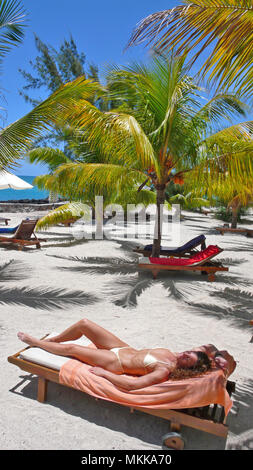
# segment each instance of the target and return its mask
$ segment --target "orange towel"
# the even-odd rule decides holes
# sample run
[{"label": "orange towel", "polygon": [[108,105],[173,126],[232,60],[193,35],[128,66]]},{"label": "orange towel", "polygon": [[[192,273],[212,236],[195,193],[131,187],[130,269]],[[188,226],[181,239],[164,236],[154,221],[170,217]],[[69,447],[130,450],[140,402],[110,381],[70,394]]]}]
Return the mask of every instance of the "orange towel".
[{"label": "orange towel", "polygon": [[137,390],[126,392],[119,389],[105,378],[94,375],[90,371],[91,366],[74,359],[70,359],[60,368],[60,383],[84,392],[98,398],[132,407],[136,406],[141,407],[157,409],[179,409],[200,407],[212,404],[219,404],[223,406],[226,416],[229,412],[233,403],[226,389],[226,379],[221,369],[214,369],[208,373],[198,377],[174,381],[168,381]]}]

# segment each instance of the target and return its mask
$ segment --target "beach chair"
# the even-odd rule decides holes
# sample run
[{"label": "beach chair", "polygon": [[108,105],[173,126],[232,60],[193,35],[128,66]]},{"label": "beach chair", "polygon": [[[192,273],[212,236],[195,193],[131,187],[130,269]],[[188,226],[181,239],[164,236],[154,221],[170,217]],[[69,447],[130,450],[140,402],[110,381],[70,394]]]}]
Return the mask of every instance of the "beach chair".
[{"label": "beach chair", "polygon": [[0,245],[10,245],[17,246],[21,250],[26,246],[36,245],[36,248],[41,248],[40,241],[47,241],[43,239],[38,239],[34,232],[38,219],[34,220],[23,220],[20,224],[15,232],[12,237],[4,237],[0,236]]},{"label": "beach chair", "polygon": [[228,268],[223,266],[220,262],[212,261],[212,257],[213,258],[223,251],[222,249],[217,246],[211,245],[204,250],[192,255],[188,258],[159,258],[145,257],[140,259],[138,266],[142,270],[150,270],[152,273],[155,280],[159,271],[198,271],[208,276],[208,281],[212,282],[215,281],[215,273],[218,271],[228,271]]},{"label": "beach chair", "polygon": [[64,221],[60,222],[60,224],[58,225],[63,225],[67,227],[69,227],[77,221],[80,217],[72,217]]},{"label": "beach chair", "polygon": [[253,237],[253,229],[243,228],[238,228],[220,227],[216,227],[215,229],[222,235],[224,235],[224,233],[236,233],[244,235],[248,237]]},{"label": "beach chair", "polygon": [[[169,248],[161,247],[160,254],[160,255],[165,256],[182,257],[186,257],[190,256],[195,253],[197,253],[196,247],[201,246],[201,250],[203,250],[207,247],[205,242],[206,238],[204,235],[199,235],[181,246],[176,248]],[[134,250],[133,251],[148,257],[151,255],[152,249],[152,244],[148,245],[147,245],[143,248],[138,247]]]},{"label": "beach chair", "polygon": [[[235,389],[235,383],[225,379],[221,370],[214,370],[208,375],[192,379],[186,379],[178,384],[174,381],[163,383],[162,390],[159,384],[152,387],[152,392],[148,387],[139,391],[137,395],[119,390],[113,386],[111,390],[108,381],[89,372],[90,366],[79,361],[64,357],[51,354],[38,348],[27,347],[17,353],[8,357],[7,361],[32,375],[23,378],[23,382],[35,375],[38,379],[37,400],[41,403],[46,402],[48,384],[52,382],[78,390],[95,398],[125,406],[133,413],[136,410],[170,421],[170,432],[161,437],[163,448],[169,449],[182,450],[186,444],[181,431],[181,426],[186,426],[206,432],[226,439],[228,432],[226,421],[227,416],[232,406],[231,396]],[[156,394],[160,396],[165,393],[162,405],[155,404]],[[89,345],[85,337],[75,341],[83,344]],[[202,395],[198,402],[202,406],[195,406],[196,402],[195,398],[198,394]],[[187,407],[181,407],[180,403],[188,403]],[[172,396],[175,400],[173,406],[171,400]],[[20,382],[12,391],[19,387]],[[233,365],[230,374],[235,369]]]},{"label": "beach chair", "polygon": [[12,219],[6,218],[4,218],[0,217],[0,222],[5,222],[5,225],[8,225],[8,222]]}]

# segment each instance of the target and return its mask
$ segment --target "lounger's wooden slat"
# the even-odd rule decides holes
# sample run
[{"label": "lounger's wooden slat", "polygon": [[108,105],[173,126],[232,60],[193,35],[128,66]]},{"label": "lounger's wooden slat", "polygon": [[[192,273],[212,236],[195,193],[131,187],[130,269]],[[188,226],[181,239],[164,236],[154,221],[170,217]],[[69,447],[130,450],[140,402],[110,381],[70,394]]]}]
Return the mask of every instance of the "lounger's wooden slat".
[{"label": "lounger's wooden slat", "polygon": [[228,271],[228,267],[218,266],[208,266],[204,265],[190,266],[172,266],[168,265],[150,264],[139,264],[138,266],[145,269],[156,270],[177,270],[198,271],[214,272],[219,271]]},{"label": "lounger's wooden slat", "polygon": [[239,233],[247,235],[245,236],[253,237],[253,229],[236,228],[220,227],[218,227],[214,228],[222,234],[220,235],[225,235],[223,234],[227,232],[230,233]]},{"label": "lounger's wooden slat", "polygon": [[218,271],[228,271],[228,267],[218,266],[208,266],[201,264],[203,265],[191,266],[171,266],[167,265],[151,264],[141,264],[141,263],[137,266],[141,269],[146,270],[150,270],[152,273],[155,279],[160,270],[161,271],[200,271],[200,272],[208,275],[208,280],[212,282],[213,281],[215,280],[215,273]]},{"label": "lounger's wooden slat", "polygon": [[51,369],[38,364],[27,361],[20,358],[16,355],[8,357],[8,362],[9,362],[17,366],[21,369],[32,374],[43,377],[43,378],[53,382],[59,383],[59,372],[56,370]]},{"label": "lounger's wooden slat", "polygon": [[220,437],[226,438],[228,433],[228,425],[221,423],[215,423],[210,420],[206,419],[198,418],[191,415],[174,410],[163,410],[151,409],[140,407],[133,407],[133,409],[141,411],[173,422],[174,421],[179,424],[203,431]]},{"label": "lounger's wooden slat", "polygon": [[38,244],[39,240],[40,239],[28,240],[23,240],[11,238],[10,239],[2,237],[0,237],[0,243],[11,243],[23,245],[31,245]]}]

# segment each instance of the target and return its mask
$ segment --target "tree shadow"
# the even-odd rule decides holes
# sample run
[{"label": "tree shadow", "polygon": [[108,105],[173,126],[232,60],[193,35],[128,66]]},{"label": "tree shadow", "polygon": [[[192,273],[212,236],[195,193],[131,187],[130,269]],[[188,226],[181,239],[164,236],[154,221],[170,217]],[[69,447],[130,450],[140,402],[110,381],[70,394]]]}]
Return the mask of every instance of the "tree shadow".
[{"label": "tree shadow", "polygon": [[[243,329],[249,327],[249,322],[252,318],[251,310],[253,295],[248,289],[252,287],[252,282],[249,280],[234,274],[229,275],[223,274],[217,276],[215,283],[207,282],[206,277],[194,272],[161,272],[156,280],[154,280],[151,273],[143,271],[138,266],[136,258],[136,254],[127,249],[125,253],[128,258],[124,257],[71,257],[55,256],[58,258],[74,262],[79,264],[79,266],[65,266],[55,268],[72,272],[85,273],[96,275],[101,275],[110,274],[114,278],[107,283],[101,292],[111,299],[111,302],[118,306],[126,308],[132,308],[137,306],[140,295],[155,284],[160,283],[163,287],[168,297],[178,301],[184,302],[190,309],[197,313],[230,320],[238,327]],[[235,260],[229,257],[228,264],[237,266],[244,262],[244,258]],[[196,301],[199,297],[199,292],[203,291],[203,282],[205,286],[205,301]]]},{"label": "tree shadow", "polygon": [[0,266],[0,282],[5,282],[16,281],[24,279],[28,276],[26,274],[27,272],[26,264],[18,260],[13,260],[13,259]]},{"label": "tree shadow", "polygon": [[228,417],[227,423],[231,431],[234,435],[232,441],[228,446],[228,450],[238,450],[253,449],[253,396],[252,392],[253,388],[253,379],[249,378],[239,382],[241,383],[236,384],[236,389],[233,395],[233,399],[234,405]]},{"label": "tree shadow", "polygon": [[20,305],[37,309],[48,310],[53,309],[64,309],[70,306],[75,306],[73,305],[81,306],[94,303],[100,301],[97,297],[91,294],[76,290],[77,291],[68,291],[65,289],[54,289],[47,287],[36,287],[38,288],[22,287],[6,288],[0,287],[0,305]]},{"label": "tree shadow", "polygon": [[[59,243],[46,243],[48,244],[44,247],[49,248],[58,247],[63,248],[67,248],[69,247],[81,245],[88,242],[88,240],[83,238],[81,239],[77,239],[73,237],[69,237],[68,239],[65,238],[63,242],[62,239],[58,238]],[[57,241],[57,239],[53,239],[52,241]],[[51,242],[51,240],[49,241]]]},{"label": "tree shadow", "polygon": [[237,252],[253,252],[253,239],[251,242],[243,241],[240,240],[240,243],[238,247],[238,239],[236,244],[236,240],[235,242],[235,246],[231,246],[231,239],[228,241],[224,240],[223,243],[223,245],[229,245],[229,248],[226,249],[226,251]]}]

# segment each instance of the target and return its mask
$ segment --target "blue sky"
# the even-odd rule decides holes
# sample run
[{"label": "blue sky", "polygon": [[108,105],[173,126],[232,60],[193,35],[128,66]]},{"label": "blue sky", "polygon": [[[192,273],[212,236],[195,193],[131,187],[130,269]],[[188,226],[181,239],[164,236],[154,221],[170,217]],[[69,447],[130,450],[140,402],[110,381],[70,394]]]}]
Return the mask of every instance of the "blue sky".
[{"label": "blue sky", "polygon": [[[117,0],[97,0],[92,2],[83,0],[20,0],[26,11],[26,20],[25,37],[22,44],[12,49],[4,61],[3,72],[0,78],[1,89],[5,99],[0,103],[6,110],[6,118],[3,126],[11,123],[30,111],[31,105],[27,104],[17,91],[25,85],[23,77],[18,70],[23,69],[34,74],[29,62],[33,61],[38,54],[34,43],[34,32],[44,42],[56,48],[60,46],[64,39],[68,39],[72,35],[76,43],[79,52],[85,52],[87,63],[91,62],[95,64],[102,70],[108,65],[114,63],[125,65],[133,59],[144,60],[148,58],[148,49],[143,46],[133,47],[124,52],[125,47],[136,24],[151,13],[171,8],[181,3],[180,0],[128,0],[124,3]],[[28,164],[24,162],[17,170],[15,174],[26,175],[35,175],[47,172],[44,166]],[[43,95],[40,90],[39,97],[46,98],[48,94]]]},{"label": "blue sky", "polygon": [[[124,53],[124,49],[136,24],[143,18],[152,13],[170,8],[180,3],[173,0],[128,0],[124,3],[117,0],[97,0],[92,2],[83,0],[21,0],[27,14],[26,21],[25,38],[20,46],[13,48],[4,61],[3,72],[0,78],[1,89],[4,95],[4,100],[0,105],[6,109],[7,113],[4,125],[11,123],[28,112],[31,108],[19,94],[18,90],[25,84],[23,78],[19,72],[20,68],[32,72],[29,61],[35,59],[37,52],[34,41],[34,32],[44,42],[58,48],[65,38],[68,39],[71,33],[76,43],[79,52],[85,52],[87,62],[92,62],[102,69],[109,63],[125,64],[134,59],[146,59],[148,52],[147,48],[138,46],[130,49]],[[24,163],[15,173],[22,175],[34,175],[45,173],[45,167]]]}]

